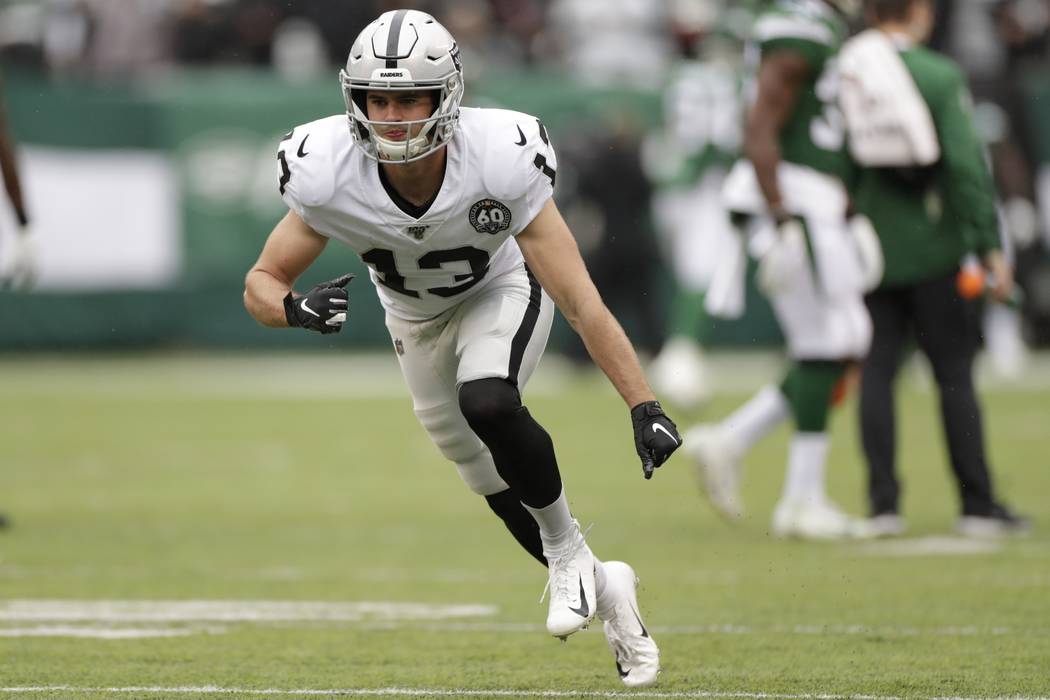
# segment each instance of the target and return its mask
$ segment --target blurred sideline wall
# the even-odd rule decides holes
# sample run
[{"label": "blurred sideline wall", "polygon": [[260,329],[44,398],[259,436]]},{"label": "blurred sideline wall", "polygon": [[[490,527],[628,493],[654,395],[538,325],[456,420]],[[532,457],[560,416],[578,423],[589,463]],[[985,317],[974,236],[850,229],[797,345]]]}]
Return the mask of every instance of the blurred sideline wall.
[{"label": "blurred sideline wall", "polygon": [[[175,347],[277,347],[382,346],[388,343],[380,308],[364,267],[348,249],[333,243],[297,286],[301,289],[349,270],[360,274],[352,286],[351,321],[339,339],[273,331],[256,325],[241,306],[242,281],[270,230],[285,210],[277,191],[276,148],[282,135],[297,124],[344,111],[336,78],[292,84],[269,72],[233,69],[172,72],[145,83],[52,82],[33,74],[6,74],[5,97],[38,241],[39,282],[33,293],[0,292],[0,351]],[[571,156],[611,113],[626,114],[644,126],[659,120],[660,94],[631,87],[602,88],[577,84],[562,74],[514,71],[471,84],[466,104],[505,107],[540,115],[553,133],[560,155],[557,201],[564,210],[573,190]],[[1041,164],[1043,197],[1050,197],[1050,73],[1032,77],[1025,90],[1031,123],[1038,124],[1032,161]],[[758,302],[741,321],[720,328],[715,341],[737,345],[773,345],[780,339],[766,304]],[[14,224],[6,197],[0,208],[0,246],[9,246]],[[564,349],[571,334],[561,321],[553,336],[553,349]],[[586,223],[573,222],[577,237],[590,236]],[[629,313],[622,320],[629,333],[639,324]],[[663,300],[666,288],[645,291]],[[648,212],[649,202],[638,201],[638,210]]]},{"label": "blurred sideline wall", "polygon": [[[29,74],[7,73],[5,99],[16,140],[26,194],[38,241],[38,283],[31,293],[0,292],[0,351],[178,346],[195,347],[318,347],[318,337],[261,328],[246,314],[241,302],[243,279],[273,225],[287,211],[278,195],[276,149],[282,135],[297,124],[344,111],[337,79],[292,84],[268,72],[241,69],[175,72],[147,84],[54,82]],[[508,107],[540,115],[553,132],[569,139],[594,127],[596,115],[614,109],[653,119],[660,107],[660,95],[626,88],[583,88],[559,76],[531,73],[502,76],[470,87],[468,104]],[[326,338],[321,345],[374,346],[388,343],[379,306],[364,267],[349,249],[333,243],[296,287],[303,288],[350,270],[360,275],[352,286],[351,317],[341,339]],[[0,245],[9,245],[13,222],[6,203],[0,210]],[[555,142],[567,153],[573,144]]]}]

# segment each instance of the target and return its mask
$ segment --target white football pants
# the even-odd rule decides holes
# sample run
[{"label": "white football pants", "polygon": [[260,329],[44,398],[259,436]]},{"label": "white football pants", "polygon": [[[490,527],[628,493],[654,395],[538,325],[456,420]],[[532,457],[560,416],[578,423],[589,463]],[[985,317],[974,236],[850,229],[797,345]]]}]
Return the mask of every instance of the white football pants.
[{"label": "white football pants", "polygon": [[538,364],[546,345],[553,319],[554,303],[523,265],[488,282],[484,289],[450,310],[426,321],[408,321],[386,314],[386,324],[397,352],[401,370],[413,399],[414,412],[433,442],[445,457],[454,463],[464,483],[479,495],[491,495],[509,488],[497,472],[489,451],[469,426],[459,409],[458,390],[463,383],[484,378],[504,378],[516,384],[520,392]]}]

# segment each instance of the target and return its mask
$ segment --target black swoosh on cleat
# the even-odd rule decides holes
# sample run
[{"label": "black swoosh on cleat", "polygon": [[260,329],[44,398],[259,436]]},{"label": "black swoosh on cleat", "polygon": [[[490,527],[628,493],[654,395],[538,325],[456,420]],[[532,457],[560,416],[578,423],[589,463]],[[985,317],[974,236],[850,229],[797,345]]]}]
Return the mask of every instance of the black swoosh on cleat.
[{"label": "black swoosh on cleat", "polygon": [[642,622],[638,613],[632,607],[632,612],[636,618],[642,631],[642,636],[648,638],[649,634],[647,630]]},{"label": "black swoosh on cleat", "polygon": [[620,678],[626,678],[629,674],[631,670],[624,670],[619,661],[616,661],[616,665]]},{"label": "black swoosh on cleat", "polygon": [[520,127],[521,126],[516,125],[520,137],[520,141],[515,142],[515,145],[521,146],[525,146],[527,141],[525,136],[523,132]]},{"label": "black swoosh on cleat", "polygon": [[310,153],[304,151],[304,147],[309,134],[307,134],[303,139],[299,146],[297,152],[297,156],[301,158],[306,156]]},{"label": "black swoosh on cleat", "polygon": [[588,603],[585,596],[585,592],[581,573],[580,578],[580,593],[581,603],[579,608],[574,608],[570,606],[569,610],[585,618],[588,618],[590,612]]}]

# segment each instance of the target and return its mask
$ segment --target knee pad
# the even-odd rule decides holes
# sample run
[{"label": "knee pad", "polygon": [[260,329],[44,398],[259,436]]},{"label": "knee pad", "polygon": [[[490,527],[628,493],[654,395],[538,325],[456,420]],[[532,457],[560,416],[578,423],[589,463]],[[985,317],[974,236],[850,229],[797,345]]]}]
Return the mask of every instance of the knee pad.
[{"label": "knee pad", "polygon": [[522,408],[520,393],[514,385],[505,379],[499,378],[487,378],[464,383],[459,390],[459,409],[471,427],[490,425],[503,419],[509,418]]},{"label": "knee pad", "polygon": [[415,411],[417,417],[427,432],[430,438],[445,458],[455,463],[461,478],[470,489],[480,495],[487,495],[508,489],[507,485],[499,475],[493,463],[490,452],[472,430],[455,404],[447,403],[436,407]]}]

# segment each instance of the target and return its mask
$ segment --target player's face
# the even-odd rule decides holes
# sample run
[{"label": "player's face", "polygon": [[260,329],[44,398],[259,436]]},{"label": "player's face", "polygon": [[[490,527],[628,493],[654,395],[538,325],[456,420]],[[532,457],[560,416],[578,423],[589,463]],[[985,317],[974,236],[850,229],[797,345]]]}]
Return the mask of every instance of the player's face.
[{"label": "player's face", "polygon": [[[395,123],[375,125],[374,129],[380,137],[390,140],[398,141],[417,136],[423,125],[422,120],[426,120],[435,111],[431,95],[424,91],[368,91],[366,101],[368,120]],[[401,126],[396,123],[419,121],[411,126]]]}]

